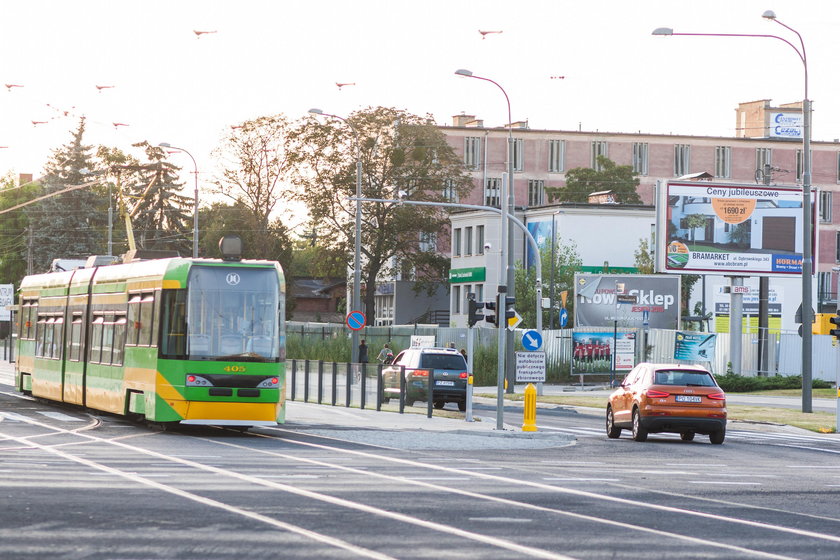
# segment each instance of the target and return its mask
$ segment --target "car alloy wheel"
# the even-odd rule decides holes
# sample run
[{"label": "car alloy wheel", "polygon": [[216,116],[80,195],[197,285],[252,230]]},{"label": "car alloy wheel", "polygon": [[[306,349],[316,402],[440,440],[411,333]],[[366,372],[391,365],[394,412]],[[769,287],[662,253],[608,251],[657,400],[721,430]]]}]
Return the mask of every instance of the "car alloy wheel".
[{"label": "car alloy wheel", "polygon": [[608,438],[615,439],[620,437],[622,430],[620,427],[616,427],[614,423],[614,414],[612,408],[608,407],[607,411],[606,422],[606,429]]},{"label": "car alloy wheel", "polygon": [[642,442],[646,441],[648,433],[641,425],[640,414],[638,408],[634,408],[633,412],[632,421],[632,425],[633,439],[638,442]]}]

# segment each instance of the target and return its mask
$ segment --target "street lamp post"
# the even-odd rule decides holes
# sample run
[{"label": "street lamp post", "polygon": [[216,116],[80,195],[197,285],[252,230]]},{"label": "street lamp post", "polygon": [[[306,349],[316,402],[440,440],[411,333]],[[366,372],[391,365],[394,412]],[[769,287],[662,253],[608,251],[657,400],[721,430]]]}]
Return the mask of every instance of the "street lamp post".
[{"label": "street lamp post", "polygon": [[761,16],[772,21],[795,33],[799,40],[799,47],[783,37],[770,34],[681,33],[676,33],[670,28],[658,28],[653,31],[652,35],[667,36],[746,37],[751,38],[770,38],[784,42],[794,50],[802,63],[804,70],[804,98],[802,103],[803,119],[803,158],[802,217],[803,249],[802,274],[802,360],[802,413],[812,413],[812,331],[811,326],[813,321],[812,296],[812,259],[811,172],[811,103],[808,90],[808,67],[804,41],[800,33],[777,19],[773,10],[767,10]]},{"label": "street lamp post", "polygon": [[193,224],[193,247],[192,258],[198,258],[199,233],[198,217],[199,199],[198,174],[197,164],[195,159],[189,151],[183,148],[173,146],[168,143],[164,142],[158,144],[159,147],[168,148],[186,153],[190,158],[194,165],[194,201]]},{"label": "street lamp post", "polygon": [[[354,262],[353,292],[352,303],[353,311],[361,311],[361,296],[360,292],[361,272],[361,203],[357,202],[355,212]],[[362,192],[362,171],[361,148],[358,130],[349,120],[340,116],[324,112],[317,108],[311,108],[309,113],[338,119],[350,127],[354,134],[356,149],[356,198],[361,200]],[[358,362],[359,331],[354,329],[351,334],[351,360],[354,364]]]},{"label": "street lamp post", "polygon": [[[503,299],[507,293],[515,295],[515,276],[513,262],[514,254],[513,235],[509,236],[509,216],[514,214],[514,141],[512,135],[512,121],[509,97],[503,87],[495,81],[491,79],[475,75],[469,69],[457,69],[454,74],[461,76],[477,79],[491,83],[501,90],[506,100],[508,115],[507,181],[502,182],[500,239],[502,265],[500,269],[498,292]],[[504,320],[499,321],[499,358],[497,407],[503,407],[504,381],[507,363],[506,358],[512,358],[513,342],[512,336],[508,336],[507,326]],[[496,312],[500,318],[504,317],[504,304]],[[502,415],[498,415],[497,429],[502,429],[501,421]],[[505,284],[502,283],[501,273],[505,269]],[[541,311],[539,306],[537,311],[538,317]],[[507,260],[503,255],[507,250]],[[512,383],[509,390],[513,390]]]}]

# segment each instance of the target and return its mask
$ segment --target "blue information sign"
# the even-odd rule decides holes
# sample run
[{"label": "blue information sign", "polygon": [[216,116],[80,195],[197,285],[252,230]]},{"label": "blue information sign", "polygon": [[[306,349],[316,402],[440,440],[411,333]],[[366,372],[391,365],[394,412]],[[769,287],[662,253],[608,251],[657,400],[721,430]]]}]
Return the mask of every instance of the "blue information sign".
[{"label": "blue information sign", "polygon": [[566,327],[566,326],[568,322],[568,313],[566,309],[565,308],[561,308],[559,316],[560,324],[561,327]]},{"label": "blue information sign", "polygon": [[360,330],[365,327],[366,322],[366,318],[364,314],[360,311],[351,311],[346,318],[346,323],[348,327],[352,330]]},{"label": "blue information sign", "polygon": [[534,351],[539,350],[543,343],[542,335],[538,331],[534,330],[529,330],[524,333],[522,337],[522,341],[523,347],[527,350]]}]

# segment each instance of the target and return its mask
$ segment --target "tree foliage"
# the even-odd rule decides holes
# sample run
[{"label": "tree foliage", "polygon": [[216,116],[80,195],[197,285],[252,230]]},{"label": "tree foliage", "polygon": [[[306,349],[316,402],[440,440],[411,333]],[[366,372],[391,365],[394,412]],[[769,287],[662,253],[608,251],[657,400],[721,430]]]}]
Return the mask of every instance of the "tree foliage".
[{"label": "tree foliage", "polygon": [[641,199],[636,191],[641,181],[635,176],[632,165],[617,165],[611,160],[604,156],[598,156],[597,161],[601,169],[600,171],[590,168],[579,167],[569,170],[566,174],[566,185],[562,187],[546,187],[546,192],[551,202],[567,202],[584,203],[588,202],[588,197],[592,192],[610,191],[614,193],[617,203],[624,204],[641,204]]},{"label": "tree foliage", "polygon": [[[574,273],[580,271],[582,266],[582,259],[574,242],[564,243],[558,237],[554,251],[554,266],[552,270],[552,248],[550,244],[543,246],[540,250],[543,280],[542,285],[542,298],[550,297],[552,293],[552,287],[555,295],[554,310],[543,309],[543,328],[552,328],[549,324],[550,319],[557,321],[561,299],[561,292],[568,291],[566,307],[569,317],[569,326],[571,326],[574,302]],[[523,326],[529,328],[536,328],[536,267],[524,267],[518,262],[515,272],[516,309],[523,318]]]},{"label": "tree foliage", "polygon": [[655,270],[655,266],[653,254],[650,248],[649,240],[646,238],[640,238],[638,248],[634,253],[634,265],[639,274],[653,274]]},{"label": "tree foliage", "polygon": [[161,250],[174,250],[183,256],[192,255],[189,233],[192,229],[192,216],[193,198],[179,194],[185,184],[178,182],[177,172],[179,168],[165,160],[166,155],[162,149],[143,142],[133,145],[143,149],[149,163],[140,166],[134,180],[125,187],[130,201],[127,208],[132,214],[132,225],[138,248]]},{"label": "tree foliage", "polygon": [[[347,198],[355,196],[357,160],[362,162],[362,197],[393,200],[401,197],[432,202],[447,202],[444,193],[448,189],[460,195],[468,194],[471,183],[463,168],[463,162],[456,155],[430,116],[422,117],[392,108],[377,107],[364,109],[350,115],[346,120],[309,117],[294,133],[296,199],[308,207],[312,226],[317,232],[318,245],[332,255],[354,255],[355,204]],[[362,281],[368,287],[374,287],[378,278],[401,276],[418,282],[418,286],[430,289],[444,281],[449,262],[435,246],[438,233],[447,229],[448,215],[442,208],[387,202],[363,203],[361,231]],[[373,289],[367,289],[364,298],[367,317],[372,320],[375,315]]]},{"label": "tree foliage", "polygon": [[217,191],[229,199],[235,206],[249,209],[258,228],[267,229],[272,216],[281,201],[290,197],[289,186],[289,176],[291,169],[291,155],[289,151],[290,123],[283,115],[272,115],[247,121],[233,128],[214,152],[222,167],[221,176],[215,182]]},{"label": "tree foliage", "polygon": [[[27,261],[26,257],[28,244],[28,216],[24,207],[0,214],[0,284],[12,284],[19,285],[20,280],[26,273]],[[33,182],[16,187],[12,177],[8,176],[0,180],[0,212],[14,207],[36,197],[41,188],[37,183]]]},{"label": "tree foliage", "polygon": [[[45,272],[55,258],[82,258],[102,252],[107,226],[107,195],[103,193],[103,188],[95,184],[48,198],[25,208],[33,238],[33,253],[34,272]],[[69,143],[54,151],[46,167],[46,174],[43,180],[42,194],[52,194],[70,187],[92,182],[91,171],[96,169],[91,146],[82,144],[86,121],[82,118]]]}]

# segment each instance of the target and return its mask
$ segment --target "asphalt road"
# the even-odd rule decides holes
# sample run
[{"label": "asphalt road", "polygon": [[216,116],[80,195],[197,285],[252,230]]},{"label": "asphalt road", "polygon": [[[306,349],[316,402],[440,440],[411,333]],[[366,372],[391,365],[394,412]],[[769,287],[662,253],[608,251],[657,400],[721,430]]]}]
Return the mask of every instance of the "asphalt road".
[{"label": "asphalt road", "polygon": [[[495,431],[490,421],[467,427],[462,420],[427,419],[421,414],[399,415],[290,402],[286,426],[242,432],[208,428],[163,432],[108,415],[27,399],[0,383],[0,558],[146,559],[299,558],[627,558],[840,558],[840,438],[763,426],[730,426],[725,444],[713,447],[703,436],[688,444],[668,435],[652,435],[647,443],[604,437],[602,411],[564,407],[539,408],[537,435]],[[511,406],[505,412],[506,423],[519,424],[522,407]],[[496,410],[479,402],[476,415],[492,419]]]}]

